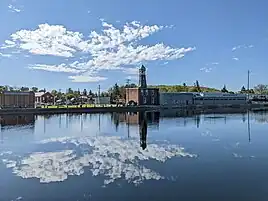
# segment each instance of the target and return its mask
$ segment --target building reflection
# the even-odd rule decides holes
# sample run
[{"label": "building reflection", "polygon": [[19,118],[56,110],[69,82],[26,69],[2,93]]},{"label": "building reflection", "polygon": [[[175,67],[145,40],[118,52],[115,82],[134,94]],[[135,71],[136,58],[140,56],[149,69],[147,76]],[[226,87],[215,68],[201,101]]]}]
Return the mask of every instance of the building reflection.
[{"label": "building reflection", "polygon": [[[23,128],[23,130],[27,130],[31,132],[28,133],[33,133],[34,131],[35,121],[36,116],[32,114],[33,115],[29,114],[30,115],[20,115],[16,116],[12,115],[6,115],[0,116],[0,143],[3,144],[5,140],[13,138],[17,135],[6,135],[4,139],[4,133],[9,130],[14,128],[14,129],[18,128],[19,125],[20,127],[20,129]],[[18,134],[21,135],[20,131]],[[23,127],[21,127],[22,125]]]},{"label": "building reflection", "polygon": [[139,129],[140,141],[140,145],[143,150],[146,149],[147,145],[147,131],[148,127],[147,122],[147,117],[146,113],[138,113],[140,114],[139,117],[140,115],[139,122]]},{"label": "building reflection", "polygon": [[111,117],[117,131],[120,124],[126,124],[127,126],[128,132],[128,136],[129,138],[130,126],[133,125],[138,125],[139,129],[140,145],[143,150],[146,149],[147,145],[147,135],[148,125],[151,127],[156,127],[158,130],[159,126],[160,112],[137,112],[135,113],[112,113],[112,115]]},{"label": "building reflection", "polygon": [[0,119],[1,129],[3,129],[7,127],[14,126],[26,126],[28,125],[34,127],[35,119],[35,115],[31,114],[27,115],[17,115],[19,116],[8,115],[0,116]]}]

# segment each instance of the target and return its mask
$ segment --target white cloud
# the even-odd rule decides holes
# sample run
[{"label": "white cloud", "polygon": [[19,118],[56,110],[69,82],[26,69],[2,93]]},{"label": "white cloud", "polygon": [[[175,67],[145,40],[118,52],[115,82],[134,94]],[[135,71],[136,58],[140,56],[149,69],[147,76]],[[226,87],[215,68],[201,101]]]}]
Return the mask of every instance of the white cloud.
[{"label": "white cloud", "polygon": [[5,54],[0,52],[0,56],[9,58],[13,55],[9,54]]},{"label": "white cloud", "polygon": [[5,42],[0,48],[1,49],[14,48],[16,45],[16,43],[12,41],[8,40],[5,40]]},{"label": "white cloud", "polygon": [[139,163],[140,161],[153,160],[163,163],[173,157],[196,157],[196,155],[185,152],[183,147],[167,143],[159,144],[150,144],[146,150],[141,150],[138,140],[134,139],[128,140],[124,140],[118,137],[97,136],[99,137],[78,137],[68,138],[68,137],[48,139],[41,142],[39,144],[56,143],[71,144],[77,147],[73,150],[60,150],[57,152],[41,152],[33,153],[28,156],[23,158],[19,155],[17,160],[2,159],[7,168],[11,168],[14,174],[23,178],[38,178],[41,183],[59,182],[68,179],[68,176],[74,175],[78,176],[84,174],[84,168],[86,167],[91,171],[93,176],[101,176],[104,180],[105,185],[115,182],[116,180],[123,179],[130,183],[137,185],[142,183],[146,180],[156,180],[165,179],[165,177],[160,175],[159,173]]},{"label": "white cloud", "polygon": [[219,62],[210,62],[212,63],[208,63],[204,66],[206,67],[199,68],[201,69],[199,70],[207,73],[211,72],[214,68],[216,68],[217,65],[219,65]]},{"label": "white cloud", "polygon": [[75,76],[69,76],[69,80],[70,78],[72,82],[98,82],[103,81],[107,79],[106,77],[95,76],[85,75],[77,75]]},{"label": "white cloud", "polygon": [[127,76],[126,79],[129,80],[133,80],[131,81],[135,80],[134,81],[138,80],[138,76]]},{"label": "white cloud", "polygon": [[217,62],[212,62],[211,65],[219,65],[219,63]]},{"label": "white cloud", "polygon": [[170,62],[167,61],[162,64],[165,65],[166,65]]},{"label": "white cloud", "polygon": [[8,7],[11,12],[17,12],[17,13],[21,12],[21,10],[10,4]]},{"label": "white cloud", "polygon": [[124,68],[123,71],[124,73],[132,75],[138,75],[139,71],[139,68]]},{"label": "white cloud", "polygon": [[[98,80],[96,81],[104,80],[104,78],[97,75],[98,72],[105,70],[122,70],[133,67],[145,62],[160,60],[166,61],[171,60],[176,60],[182,58],[187,53],[195,50],[195,47],[189,47],[173,48],[162,43],[146,46],[138,44],[140,40],[149,36],[165,28],[170,28],[169,26],[149,25],[141,25],[140,22],[134,21],[125,24],[122,29],[115,28],[113,25],[102,20],[103,31],[99,33],[92,30],[87,40],[82,33],[67,30],[64,26],[43,24],[39,25],[36,30],[21,30],[11,35],[11,40],[6,40],[2,48],[15,48],[27,51],[33,54],[40,55],[49,55],[65,57],[81,57],[81,54],[90,56],[88,61],[78,62],[73,66],[73,64],[63,64],[46,67],[46,64],[35,64],[40,67],[35,69],[57,72],[64,72],[64,70],[58,71],[57,70],[65,68],[74,68],[73,73],[77,73],[78,75],[68,77],[74,81],[87,81]],[[81,72],[76,70],[82,68],[86,73],[81,75]],[[96,75],[96,79],[92,78]]]},{"label": "white cloud", "polygon": [[79,69],[72,68],[65,66],[67,65],[62,64],[58,66],[52,65],[45,65],[37,64],[35,65],[31,65],[30,64],[29,69],[40,70],[55,72],[56,72],[73,73],[74,73],[74,74],[83,72],[83,70]]},{"label": "white cloud", "polygon": [[205,72],[208,73],[212,71],[214,69],[210,67],[202,67],[204,68],[200,68],[200,70]]},{"label": "white cloud", "polygon": [[238,61],[239,59],[240,58],[234,57],[231,59]]},{"label": "white cloud", "polygon": [[248,49],[246,48],[251,48],[255,47],[252,45],[247,45],[243,44],[245,45],[239,45],[232,48],[232,51],[235,51],[241,48]]}]

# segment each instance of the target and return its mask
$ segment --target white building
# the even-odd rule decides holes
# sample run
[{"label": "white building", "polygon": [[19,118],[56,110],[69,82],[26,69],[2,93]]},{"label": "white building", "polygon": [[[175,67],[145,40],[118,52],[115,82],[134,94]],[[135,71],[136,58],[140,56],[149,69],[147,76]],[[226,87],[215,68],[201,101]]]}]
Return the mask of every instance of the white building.
[{"label": "white building", "polygon": [[239,105],[246,104],[247,102],[247,95],[245,94],[234,94],[217,92],[211,93],[206,92],[202,93],[192,92],[182,92],[184,93],[178,92],[163,92],[165,93],[160,93],[160,105],[167,106],[177,106],[198,105]]},{"label": "white building", "polygon": [[97,104],[110,104],[110,97],[98,97],[94,98],[94,103]]}]

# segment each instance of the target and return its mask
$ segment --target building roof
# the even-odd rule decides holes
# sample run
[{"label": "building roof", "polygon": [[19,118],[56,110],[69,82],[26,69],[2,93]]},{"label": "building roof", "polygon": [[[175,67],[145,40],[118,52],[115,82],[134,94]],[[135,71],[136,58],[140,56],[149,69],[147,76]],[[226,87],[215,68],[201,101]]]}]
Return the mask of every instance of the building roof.
[{"label": "building roof", "polygon": [[45,94],[49,94],[53,96],[50,92],[36,92],[35,95],[35,97],[40,97],[44,95]]},{"label": "building roof", "polygon": [[145,71],[146,71],[146,69],[144,65],[142,65],[140,69],[140,70]]},{"label": "building roof", "polygon": [[46,93],[44,92],[36,92],[35,95],[35,97],[40,97]]},{"label": "building roof", "polygon": [[17,95],[25,95],[33,93],[33,92],[30,91],[28,92],[14,91],[3,91],[5,92],[0,92],[4,94]]},{"label": "building roof", "polygon": [[209,92],[205,93],[200,93],[200,96],[211,97],[244,97],[247,95],[245,94],[234,94],[230,93],[214,92]]}]

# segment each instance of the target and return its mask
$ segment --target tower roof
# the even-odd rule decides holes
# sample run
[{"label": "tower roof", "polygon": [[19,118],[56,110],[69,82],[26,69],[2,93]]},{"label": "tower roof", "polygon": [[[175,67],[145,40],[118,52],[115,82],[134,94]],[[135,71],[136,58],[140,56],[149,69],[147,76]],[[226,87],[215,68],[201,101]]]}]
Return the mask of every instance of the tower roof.
[{"label": "tower roof", "polygon": [[140,69],[141,70],[146,71],[146,69],[144,65],[142,65]]}]

